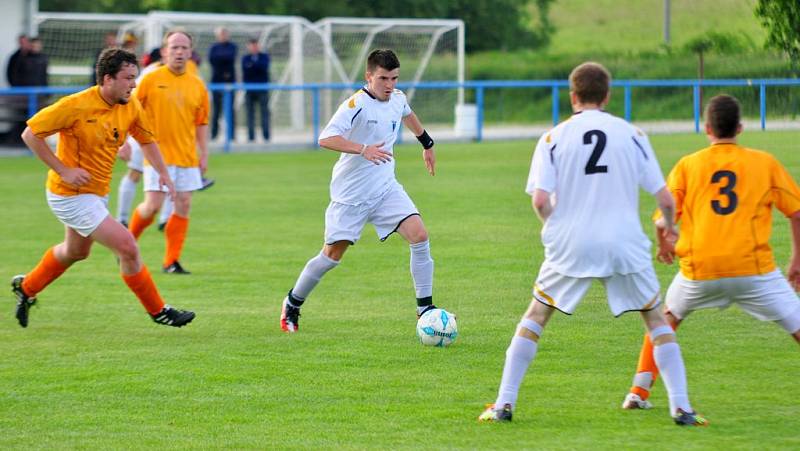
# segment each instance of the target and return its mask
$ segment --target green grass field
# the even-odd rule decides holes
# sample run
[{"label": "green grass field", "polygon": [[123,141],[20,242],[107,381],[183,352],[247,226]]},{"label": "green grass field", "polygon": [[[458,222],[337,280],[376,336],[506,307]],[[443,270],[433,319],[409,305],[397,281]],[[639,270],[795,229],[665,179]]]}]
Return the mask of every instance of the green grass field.
[{"label": "green grass field", "polygon": [[[192,276],[154,275],[167,302],[197,311],[196,322],[180,330],[154,325],[122,282],[110,251],[97,246],[89,259],[75,266],[40,295],[27,330],[13,320],[13,296],[6,290],[0,317],[0,449],[163,449],[167,448],[484,449],[634,449],[797,449],[800,445],[800,396],[798,346],[775,325],[761,324],[735,309],[696,313],[679,329],[693,403],[712,423],[710,428],[680,429],[670,422],[663,385],[656,385],[653,411],[622,411],[619,407],[635,368],[643,327],[635,313],[614,320],[607,308],[601,287],[595,286],[573,317],[556,315],[542,338],[540,351],[523,385],[513,424],[478,424],[475,417],[495,398],[507,343],[529,300],[529,291],[542,257],[539,228],[524,190],[533,142],[439,145],[437,176],[427,177],[416,145],[398,148],[398,176],[418,205],[429,228],[436,267],[435,303],[458,314],[460,337],[452,347],[442,349],[421,347],[414,334],[415,314],[407,246],[398,236],[379,244],[371,228],[319,286],[303,310],[300,333],[288,337],[278,329],[280,302],[308,258],[320,250],[331,166],[337,156],[331,152],[213,155],[211,173],[219,182],[212,190],[197,194],[183,260]],[[2,158],[0,162],[0,196],[6,213],[0,224],[0,274],[3,282],[33,267],[47,247],[61,240],[63,230],[44,203],[44,166],[33,158]],[[774,150],[796,178],[800,178],[800,154],[796,153],[797,133],[753,133],[744,137],[745,144]],[[683,154],[706,144],[702,135],[653,136],[665,171]],[[153,228],[141,238],[143,257],[151,269],[158,269],[163,251],[163,237]],[[787,221],[777,218],[773,244],[780,264],[785,265],[790,249]],[[677,268],[659,266],[658,274],[665,288]],[[653,202],[643,198],[642,216],[648,218]]]},{"label": "green grass field", "polygon": [[[589,49],[604,52],[615,52],[626,53],[657,50],[664,41],[664,0],[644,0],[630,1],[608,0],[556,0],[551,4],[550,17],[556,31],[552,37],[551,49],[552,53],[584,53]],[[673,47],[683,46],[690,40],[710,31],[735,33],[747,36],[757,47],[763,45],[766,34],[753,12],[757,0],[671,0],[671,43]]]}]

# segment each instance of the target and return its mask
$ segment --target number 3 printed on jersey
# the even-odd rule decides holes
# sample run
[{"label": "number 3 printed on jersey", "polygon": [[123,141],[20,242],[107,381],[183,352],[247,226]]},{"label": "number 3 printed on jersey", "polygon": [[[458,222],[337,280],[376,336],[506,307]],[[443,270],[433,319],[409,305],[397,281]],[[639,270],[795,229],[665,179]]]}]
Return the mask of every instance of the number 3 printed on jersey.
[{"label": "number 3 printed on jersey", "polygon": [[719,170],[712,175],[711,182],[712,184],[721,183],[724,178],[726,183],[726,184],[719,189],[719,194],[726,196],[728,198],[727,205],[724,208],[719,200],[711,200],[711,206],[714,212],[720,215],[727,215],[732,213],[736,208],[738,204],[738,197],[733,190],[736,184],[737,176],[734,172],[727,170]]}]

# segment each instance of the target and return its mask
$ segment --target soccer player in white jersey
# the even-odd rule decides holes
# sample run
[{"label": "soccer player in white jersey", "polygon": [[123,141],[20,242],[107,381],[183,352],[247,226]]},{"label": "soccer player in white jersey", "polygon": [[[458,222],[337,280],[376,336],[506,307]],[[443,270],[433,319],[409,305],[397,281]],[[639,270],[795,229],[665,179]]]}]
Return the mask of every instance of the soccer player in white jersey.
[{"label": "soccer player in white jersey", "polygon": [[434,263],[431,257],[427,231],[415,205],[394,176],[393,146],[398,136],[401,122],[413,132],[423,146],[422,156],[429,173],[433,177],[435,165],[434,143],[408,104],[404,93],[395,88],[398,80],[400,63],[393,51],[383,49],[372,51],[368,57],[365,78],[368,83],[340,106],[319,137],[319,146],[342,153],[333,170],[330,188],[331,201],[326,211],[324,245],[320,253],[308,261],[295,284],[283,301],[280,323],[283,332],[292,333],[297,331],[301,306],[324,275],[338,265],[348,247],[357,242],[366,223],[372,223],[381,241],[385,240],[396,231],[410,244],[410,264],[417,300],[417,316],[433,308],[432,293]]},{"label": "soccer player in white jersey", "polygon": [[673,231],[674,203],[646,134],[624,121],[602,110],[610,98],[610,73],[600,64],[589,62],[577,66],[570,75],[570,96],[574,115],[541,137],[535,150],[526,189],[532,197],[533,208],[544,224],[541,235],[546,255],[533,289],[533,299],[519,324],[508,348],[498,397],[478,418],[482,421],[510,421],[523,377],[536,354],[543,330],[554,311],[572,314],[593,281],[598,279],[604,285],[612,313],[616,316],[629,311],[640,311],[655,346],[655,358],[668,391],[671,414],[678,425],[701,425],[707,422],[695,413],[689,402],[684,365],[674,332],[659,309],[659,285],[653,268],[649,240],[643,232],[639,217],[639,187],[654,195],[667,223],[665,229]]}]

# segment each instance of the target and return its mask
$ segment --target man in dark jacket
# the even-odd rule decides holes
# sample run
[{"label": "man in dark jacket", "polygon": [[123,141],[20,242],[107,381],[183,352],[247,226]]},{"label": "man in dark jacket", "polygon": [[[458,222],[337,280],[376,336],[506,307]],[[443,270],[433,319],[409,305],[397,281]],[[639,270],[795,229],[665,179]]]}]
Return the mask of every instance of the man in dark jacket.
[{"label": "man in dark jacket", "polygon": [[[210,47],[208,56],[212,71],[211,83],[233,83],[236,81],[235,72],[235,65],[237,53],[237,45],[229,41],[229,35],[228,30],[223,27],[218,27],[215,31],[216,42]],[[220,114],[223,110],[223,99],[224,93],[221,91],[213,91],[213,110],[211,124],[211,138],[216,139],[219,129],[219,120]],[[227,127],[235,127],[235,111],[232,111],[231,123]]]},{"label": "man in dark jacket", "polygon": [[[261,51],[257,39],[250,39],[247,44],[248,54],[244,55],[241,63],[243,79],[244,83],[269,83],[270,79],[269,68],[270,70],[270,58],[268,53]],[[255,141],[255,109],[257,104],[260,111],[262,134],[264,140],[270,140],[270,128],[269,123],[270,115],[268,105],[269,96],[267,90],[248,90],[246,93],[246,104],[248,135],[249,141]]]}]

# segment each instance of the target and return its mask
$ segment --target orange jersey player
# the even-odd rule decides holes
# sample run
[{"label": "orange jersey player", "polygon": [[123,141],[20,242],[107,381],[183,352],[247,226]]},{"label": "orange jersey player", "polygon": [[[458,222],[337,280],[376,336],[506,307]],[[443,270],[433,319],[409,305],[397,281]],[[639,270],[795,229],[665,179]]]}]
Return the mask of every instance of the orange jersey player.
[{"label": "orange jersey player", "polygon": [[[769,153],[739,146],[736,139],[741,130],[739,101],[730,96],[723,95],[712,98],[706,110],[706,130],[712,145],[685,157],[675,166],[668,177],[668,185],[676,200],[676,216],[680,223],[680,235],[663,227],[660,216],[656,215],[659,239],[658,260],[670,264],[677,254],[680,268],[666,294],[666,315],[674,329],[693,311],[712,307],[725,308],[734,303],[759,320],[776,322],[800,343],[800,301],[792,288],[800,288],[800,189],[784,167]],[[653,407],[647,399],[658,372],[653,362],[653,350],[649,337],[645,336],[633,385],[623,404],[623,408],[633,409]],[[791,261],[786,279],[777,268],[769,243],[772,224],[772,206],[790,218],[793,244]]]},{"label": "orange jersey player", "polygon": [[[168,170],[175,183],[177,193],[174,210],[165,226],[166,250],[162,268],[165,273],[188,274],[179,261],[188,228],[192,192],[203,188],[202,175],[206,170],[208,159],[207,135],[209,108],[208,93],[202,80],[187,70],[192,50],[192,38],[183,31],[172,31],[167,33],[164,44],[164,66],[146,75],[135,93],[152,122],[159,138],[159,146]],[[144,169],[145,200],[135,209],[130,225],[131,232],[138,238],[147,226],[152,223],[155,215],[163,204],[165,192],[158,182],[158,174],[154,167],[148,164]]]},{"label": "orange jersey player", "polygon": [[[118,256],[123,280],[138,298],[156,323],[179,327],[189,323],[195,316],[193,312],[179,310],[165,305],[147,269],[141,261],[138,247],[131,233],[109,214],[107,204],[113,166],[118,148],[129,133],[142,143],[143,150],[154,165],[161,185],[172,194],[174,188],[160,155],[152,127],[138,100],[131,96],[138,70],[136,55],[121,49],[107,49],[101,53],[96,66],[98,85],[64,98],[44,109],[30,119],[22,137],[33,153],[50,168],[47,180],[47,201],[54,214],[65,226],[65,240],[47,251],[34,269],[27,274],[12,278],[12,291],[17,298],[16,317],[21,327],[27,327],[30,307],[36,302],[37,294],[66,271],[73,263],[87,258],[95,241],[109,248]],[[53,153],[44,138],[59,132],[57,152]]]}]

